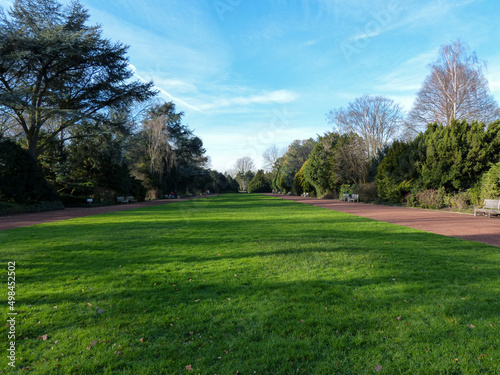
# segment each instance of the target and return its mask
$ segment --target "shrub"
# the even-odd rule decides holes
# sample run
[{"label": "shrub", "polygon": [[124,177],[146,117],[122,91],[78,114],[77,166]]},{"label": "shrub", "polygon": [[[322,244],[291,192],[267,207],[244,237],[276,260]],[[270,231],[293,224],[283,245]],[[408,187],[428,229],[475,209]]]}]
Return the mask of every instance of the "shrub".
[{"label": "shrub", "polygon": [[87,195],[76,195],[64,194],[60,194],[60,198],[62,202],[65,207],[79,207],[83,206],[87,204],[87,199],[90,197]]},{"label": "shrub", "polygon": [[360,201],[363,202],[374,202],[379,200],[377,186],[375,181],[371,182],[357,185],[353,190],[354,194],[359,194]]},{"label": "shrub", "polygon": [[460,192],[453,194],[449,196],[449,206],[453,208],[461,209],[465,209],[471,205],[471,195],[469,191],[463,191],[465,192]]},{"label": "shrub", "polygon": [[438,190],[432,189],[427,189],[416,194],[416,198],[419,204],[419,206],[423,208],[436,209],[443,207],[444,200],[441,194],[439,194]]},{"label": "shrub", "polygon": [[342,184],[339,189],[339,197],[343,195],[344,194],[353,194],[353,188],[351,185],[347,184]]},{"label": "shrub", "polygon": [[60,201],[44,201],[39,203],[31,204],[23,204],[8,202],[0,202],[0,216],[5,216],[14,214],[27,213],[32,213],[46,211],[65,209],[63,205]]},{"label": "shrub", "polygon": [[500,162],[491,167],[482,177],[481,182],[481,199],[492,199],[500,197]]},{"label": "shrub", "polygon": [[418,201],[415,193],[408,193],[403,199],[403,204],[408,207],[417,207],[418,205]]},{"label": "shrub", "polygon": [[482,204],[481,193],[481,185],[479,182],[477,185],[469,189],[468,190],[470,197],[470,204],[473,205],[478,205]]},{"label": "shrub", "polygon": [[337,199],[338,197],[339,196],[332,192],[328,192],[324,193],[325,194],[319,196],[320,199]]},{"label": "shrub", "polygon": [[32,203],[46,201],[53,201],[57,200],[57,193],[54,187],[47,182],[39,165],[29,152],[10,140],[0,139],[0,199],[7,201],[21,203]]}]

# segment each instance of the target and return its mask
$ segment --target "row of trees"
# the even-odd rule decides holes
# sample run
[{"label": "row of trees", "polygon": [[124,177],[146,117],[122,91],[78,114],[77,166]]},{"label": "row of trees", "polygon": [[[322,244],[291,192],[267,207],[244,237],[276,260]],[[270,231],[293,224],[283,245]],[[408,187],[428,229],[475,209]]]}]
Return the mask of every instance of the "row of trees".
[{"label": "row of trees", "polygon": [[401,106],[390,99],[380,96],[364,96],[356,99],[345,107],[332,110],[327,114],[327,120],[337,132],[342,133],[354,132],[363,138],[365,142],[369,159],[374,157],[378,151],[396,139],[410,140],[415,138],[419,133],[425,131],[428,124],[439,123],[450,125],[453,120],[473,122],[483,122],[487,124],[500,119],[500,108],[489,90],[488,82],[484,76],[483,69],[486,65],[485,61],[478,59],[475,53],[471,52],[467,44],[459,39],[440,48],[439,57],[430,67],[430,74],[426,77],[409,113],[405,114]]},{"label": "row of trees", "polygon": [[500,107],[489,92],[488,83],[482,72],[485,63],[479,60],[461,40],[441,47],[438,60],[430,67],[431,72],[425,80],[409,113],[405,114],[400,105],[389,99],[379,96],[364,96],[356,99],[346,107],[333,110],[327,114],[327,121],[333,125],[333,132],[328,132],[314,140],[293,141],[285,152],[279,153],[276,146],[271,147],[263,154],[271,188],[277,191],[298,194],[305,192],[323,197],[355,192],[360,193],[366,199],[390,201],[432,207],[443,205],[462,206],[500,195]]},{"label": "row of trees", "polygon": [[500,156],[500,121],[493,122],[487,126],[483,123],[474,123],[470,124],[465,121],[452,120],[449,125],[430,124],[426,131],[409,142],[395,142],[391,145],[379,167],[376,179],[379,195],[384,200],[399,202],[403,201],[411,205],[417,204],[434,207],[454,202],[444,202],[459,193],[462,205],[477,203],[482,199],[500,196],[500,179],[494,180],[493,176],[498,175]]},{"label": "row of trees", "polygon": [[128,47],[102,38],[100,26],[88,26],[89,14],[76,0],[65,7],[53,0],[15,0],[11,8],[0,14],[0,174],[0,201],[32,202],[57,199],[56,190],[66,203],[80,203],[91,197],[96,201],[112,200],[118,195],[133,195],[139,199],[160,197],[171,192],[190,194],[207,190],[218,191],[237,191],[237,184],[231,177],[209,169],[209,161],[201,140],[182,122],[183,113],[177,111],[173,102],[164,103],[154,100],[157,93],[152,82],[135,81],[126,55]]}]

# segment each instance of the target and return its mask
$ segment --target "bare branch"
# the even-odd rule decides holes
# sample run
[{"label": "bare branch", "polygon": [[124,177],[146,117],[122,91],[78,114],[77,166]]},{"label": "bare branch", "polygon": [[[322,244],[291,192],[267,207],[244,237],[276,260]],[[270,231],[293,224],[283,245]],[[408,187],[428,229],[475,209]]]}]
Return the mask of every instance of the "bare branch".
[{"label": "bare branch", "polygon": [[442,123],[448,125],[455,119],[460,121],[465,120],[469,122],[475,121],[488,123],[500,119],[500,108],[494,98],[490,93],[488,83],[482,72],[483,67],[486,67],[486,63],[478,59],[475,53],[470,51],[468,45],[460,40],[441,46],[438,60],[430,66],[431,72],[426,78],[419,92],[406,121],[407,132],[413,136],[424,130],[429,123]]},{"label": "bare branch", "polygon": [[367,155],[370,159],[375,156],[379,150],[391,142],[399,133],[403,117],[403,111],[401,106],[390,99],[380,96],[370,96],[366,95],[356,99],[345,108],[330,111],[327,115],[327,119],[333,126],[335,131],[341,134],[353,132],[359,135],[365,141]]}]

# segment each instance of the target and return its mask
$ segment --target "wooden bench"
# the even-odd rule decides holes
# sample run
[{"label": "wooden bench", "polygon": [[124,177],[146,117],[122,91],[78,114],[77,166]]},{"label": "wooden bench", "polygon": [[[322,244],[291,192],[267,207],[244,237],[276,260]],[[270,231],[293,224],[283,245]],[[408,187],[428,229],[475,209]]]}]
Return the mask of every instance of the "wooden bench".
[{"label": "wooden bench", "polygon": [[478,213],[481,213],[485,215],[488,215],[488,217],[491,217],[491,215],[500,215],[500,199],[485,199],[482,208],[478,208],[477,206],[474,206],[474,216],[477,216]]},{"label": "wooden bench", "polygon": [[127,199],[129,203],[134,203],[138,201],[136,200],[135,200],[133,196],[128,196],[127,198],[126,196],[126,201]]},{"label": "wooden bench", "polygon": [[359,194],[351,194],[348,199],[348,202],[359,202]]},{"label": "wooden bench", "polygon": [[123,197],[117,197],[117,203],[120,204],[124,204],[129,203],[129,200]]},{"label": "wooden bench", "polygon": [[343,194],[342,200],[344,201],[351,202],[359,202],[359,194]]}]

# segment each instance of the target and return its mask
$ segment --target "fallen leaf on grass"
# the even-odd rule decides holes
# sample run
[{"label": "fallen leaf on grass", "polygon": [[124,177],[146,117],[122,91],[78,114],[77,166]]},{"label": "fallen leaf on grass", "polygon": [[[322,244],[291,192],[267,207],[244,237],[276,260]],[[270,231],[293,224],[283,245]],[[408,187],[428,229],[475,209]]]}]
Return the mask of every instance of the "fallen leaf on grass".
[{"label": "fallen leaf on grass", "polygon": [[92,306],[92,304],[90,303],[88,303],[88,306]]},{"label": "fallen leaf on grass", "polygon": [[42,339],[44,341],[48,340],[47,339],[47,334],[40,336],[36,339]]},{"label": "fallen leaf on grass", "polygon": [[191,365],[187,365],[185,366],[188,371],[191,371],[192,370],[192,366]]},{"label": "fallen leaf on grass", "polygon": [[378,365],[374,367],[375,371],[380,372],[382,370],[382,366],[380,365]]},{"label": "fallen leaf on grass", "polygon": [[140,342],[144,342],[144,339],[142,338],[141,337]]},{"label": "fallen leaf on grass", "polygon": [[91,347],[95,346],[97,344],[97,340],[93,340],[89,346],[88,345],[87,350],[91,350]]},{"label": "fallen leaf on grass", "polygon": [[475,326],[473,324],[469,324],[468,327],[471,328],[475,328]]},{"label": "fallen leaf on grass", "polygon": [[397,319],[399,322],[402,318],[402,316],[398,316]]},{"label": "fallen leaf on grass", "polygon": [[194,301],[197,302],[201,301],[201,299],[197,299],[197,300]]},{"label": "fallen leaf on grass", "polygon": [[121,355],[124,354],[120,351],[115,351],[114,355],[115,354],[117,355]]}]

